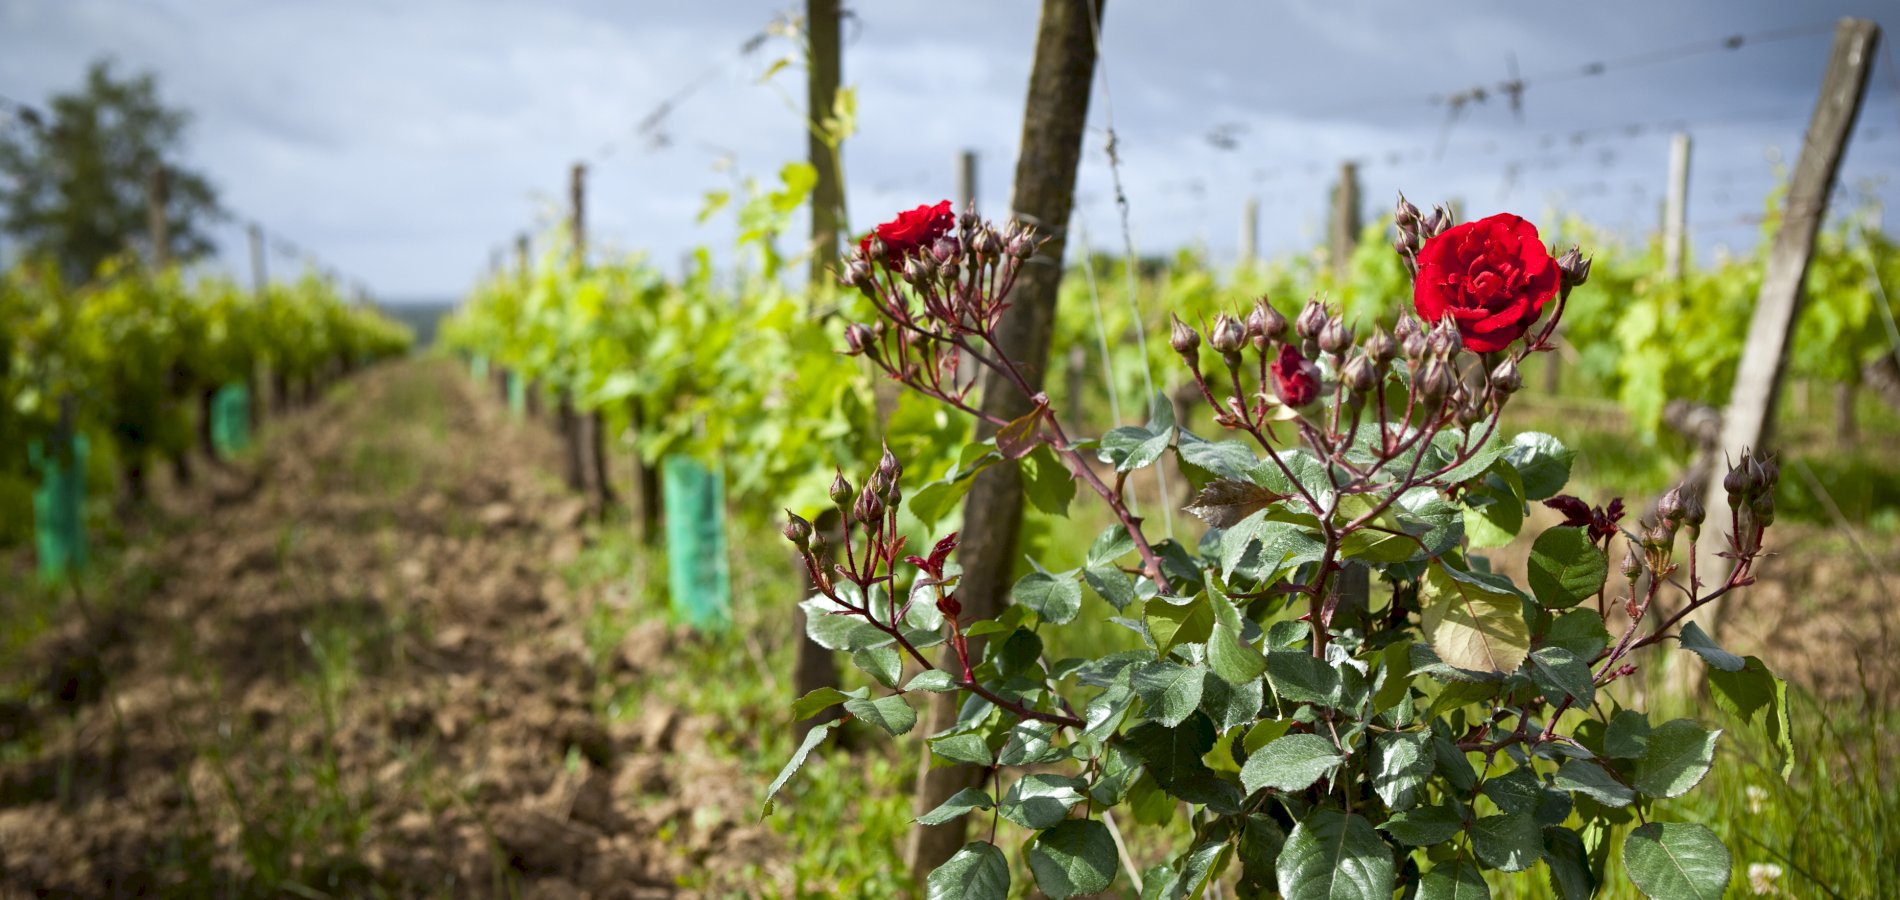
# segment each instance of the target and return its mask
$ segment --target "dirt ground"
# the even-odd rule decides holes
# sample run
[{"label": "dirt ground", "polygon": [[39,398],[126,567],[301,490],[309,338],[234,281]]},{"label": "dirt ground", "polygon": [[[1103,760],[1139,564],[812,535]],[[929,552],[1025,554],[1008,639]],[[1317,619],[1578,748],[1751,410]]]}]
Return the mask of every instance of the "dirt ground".
[{"label": "dirt ground", "polygon": [[720,859],[769,866],[778,843],[757,821],[757,790],[689,753],[705,725],[657,698],[642,698],[640,719],[617,723],[601,710],[601,679],[630,679],[680,637],[661,626],[636,627],[613,652],[589,654],[589,615],[604,598],[573,590],[558,571],[582,551],[584,507],[549,479],[558,451],[547,428],[511,426],[501,408],[447,362],[406,362],[363,373],[313,408],[272,423],[258,455],[163,500],[109,585],[86,598],[89,615],[65,621],[0,670],[9,681],[38,685],[33,699],[0,710],[0,894],[31,896],[394,896],[671,897]]}]

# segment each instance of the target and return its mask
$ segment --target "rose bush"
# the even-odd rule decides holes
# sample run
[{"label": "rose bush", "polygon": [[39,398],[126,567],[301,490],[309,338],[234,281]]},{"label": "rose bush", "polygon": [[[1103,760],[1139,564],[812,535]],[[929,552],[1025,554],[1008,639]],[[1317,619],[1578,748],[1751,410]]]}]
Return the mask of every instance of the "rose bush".
[{"label": "rose bush", "polygon": [[1550,252],[1539,242],[1537,228],[1520,217],[1506,213],[1458,225],[1427,238],[1418,254],[1414,298],[1416,312],[1429,323],[1449,317],[1455,322],[1467,347],[1482,354],[1500,351],[1521,337],[1538,319],[1546,305],[1559,291],[1559,269]]},{"label": "rose bush", "polygon": [[[991,827],[928,877],[929,897],[1008,897],[1013,869],[995,834],[1003,818],[1033,833],[1020,850],[1039,891],[1055,899],[1103,892],[1126,872],[1143,897],[1196,898],[1219,883],[1246,895],[1339,900],[1489,896],[1484,873],[1545,867],[1553,892],[1570,899],[1594,895],[1613,851],[1635,887],[1652,897],[1719,897],[1729,883],[1731,855],[1707,827],[1665,820],[1663,801],[1685,794],[1709,772],[1719,731],[1685,718],[1655,724],[1613,687],[1637,670],[1634,653],[1680,647],[1705,660],[1715,703],[1745,725],[1765,730],[1790,755],[1782,685],[1757,658],[1730,655],[1685,617],[1750,582],[1774,513],[1775,464],[1746,455],[1724,480],[1734,513],[1707,538],[1725,542],[1728,572],[1696,572],[1705,514],[1693,495],[1671,491],[1652,520],[1627,529],[1591,510],[1592,530],[1559,524],[1536,535],[1523,586],[1493,570],[1483,551],[1510,542],[1524,526],[1528,504],[1559,496],[1575,455],[1550,434],[1498,432],[1524,356],[1542,349],[1590,265],[1575,249],[1541,269],[1529,224],[1509,216],[1460,232],[1442,208],[1425,217],[1401,203],[1402,255],[1463,260],[1444,314],[1423,320],[1407,315],[1358,339],[1337,311],[1311,300],[1292,325],[1261,300],[1244,320],[1223,312],[1202,333],[1176,320],[1170,342],[1228,440],[1197,435],[1157,396],[1148,423],[1076,440],[997,342],[1008,290],[1037,242],[1019,223],[997,228],[966,213],[930,252],[897,262],[861,247],[843,271],[877,316],[849,327],[847,350],[917,392],[990,423],[997,437],[968,446],[948,475],[906,497],[901,463],[889,453],[858,489],[840,473],[829,495],[847,529],[836,549],[798,515],[785,524],[817,592],[803,602],[810,637],[855,662],[881,689],[820,689],[793,704],[800,718],[833,707],[895,736],[914,729],[916,691],[960,694],[958,721],[925,739],[934,763],[980,767],[984,777],[916,820],[925,827],[958,827],[972,813],[986,813]],[[908,555],[898,513],[904,504],[927,526],[945,513],[979,470],[1017,464],[1037,505],[1058,512],[1085,486],[1113,520],[1068,572],[1033,565],[996,619],[966,620],[952,533],[924,556]],[[1130,474],[1172,452],[1199,492],[1187,509],[1210,527],[1198,541],[1152,540],[1124,496]],[[1084,585],[1113,609],[1140,649],[1078,658],[1047,658],[1044,635],[1081,617]],[[1189,807],[1193,835],[1175,857],[1140,872],[1118,848],[1116,820],[1159,826]],[[1013,422],[987,416],[953,373],[972,363],[1027,397],[1032,411]],[[766,812],[808,755],[841,721],[817,725],[767,791]],[[1218,367],[1203,367],[1202,343],[1218,355]],[[1621,580],[1611,577],[1610,557],[1621,548]]]},{"label": "rose bush", "polygon": [[922,249],[929,247],[953,228],[956,220],[950,201],[945,200],[934,205],[926,204],[900,214],[892,221],[880,224],[860,240],[859,246],[861,255],[872,256],[872,240],[882,241],[884,249],[884,260],[891,262],[898,262]]}]

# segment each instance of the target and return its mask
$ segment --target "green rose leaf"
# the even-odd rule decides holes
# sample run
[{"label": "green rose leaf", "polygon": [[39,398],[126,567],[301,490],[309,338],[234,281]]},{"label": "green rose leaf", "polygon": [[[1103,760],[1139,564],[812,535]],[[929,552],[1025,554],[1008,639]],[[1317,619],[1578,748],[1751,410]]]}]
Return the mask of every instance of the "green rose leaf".
[{"label": "green rose leaf", "polygon": [[1129,730],[1125,736],[1128,749],[1140,760],[1154,782],[1166,790],[1172,791],[1185,784],[1212,773],[1201,759],[1215,745],[1216,735],[1214,728],[1204,715],[1194,715],[1177,727],[1167,727],[1154,722],[1145,722]]},{"label": "green rose leaf", "polygon": [[1424,876],[1420,883],[1417,895],[1418,900],[1489,900],[1490,894],[1489,889],[1478,866],[1468,859],[1461,858],[1451,862],[1438,864]]},{"label": "green rose leaf", "polygon": [[1089,567],[1111,564],[1116,560],[1136,550],[1135,542],[1125,526],[1117,523],[1104,530],[1091,544],[1086,557]]},{"label": "green rose leaf", "polygon": [[1543,832],[1531,811],[1481,817],[1474,825],[1471,832],[1473,847],[1480,859],[1488,865],[1507,872],[1523,871],[1538,861],[1543,853]]},{"label": "green rose leaf", "polygon": [[1447,805],[1417,807],[1394,814],[1380,827],[1401,843],[1408,846],[1421,847],[1437,845],[1450,840],[1464,828],[1464,822],[1458,811]]},{"label": "green rose leaf", "polygon": [[839,725],[838,721],[821,723],[808,732],[800,745],[768,787],[763,807],[762,817],[771,815],[775,808],[775,797],[793,775],[802,767],[812,750],[823,741],[830,731]]},{"label": "green rose leaf", "polygon": [[1258,680],[1266,671],[1266,659],[1259,649],[1242,639],[1235,630],[1224,624],[1217,624],[1212,630],[1207,640],[1209,668],[1217,675],[1231,684],[1243,684]]},{"label": "green rose leaf", "polygon": [[1529,583],[1538,603],[1547,609],[1568,609],[1597,593],[1604,585],[1608,572],[1608,562],[1603,552],[1591,544],[1586,529],[1559,526],[1545,530],[1534,542],[1529,563]]},{"label": "green rose leaf", "polygon": [[1005,795],[1000,805],[999,814],[1010,821],[1032,830],[1048,829],[1066,818],[1070,809],[1083,800],[1087,785],[1081,779],[1067,776],[1040,773],[1027,775],[1015,783]]},{"label": "green rose leaf", "polygon": [[936,693],[946,692],[955,689],[956,684],[952,675],[947,671],[939,669],[921,671],[909,681],[904,688],[905,692],[918,690]]},{"label": "green rose leaf", "polygon": [[1022,765],[1049,761],[1061,752],[1053,744],[1056,727],[1052,724],[1030,720],[1021,722],[1011,728],[997,757],[998,764],[1006,766]]},{"label": "green rose leaf", "polygon": [[976,788],[964,788],[934,809],[913,820],[920,824],[933,826],[946,823],[975,810],[987,810],[993,808],[994,804],[988,793]]},{"label": "green rose leaf", "polygon": [[1707,730],[1692,720],[1676,719],[1656,728],[1650,733],[1645,755],[1637,760],[1631,782],[1637,791],[1647,796],[1659,798],[1672,798],[1682,795],[1695,786],[1710,771],[1720,730]]},{"label": "green rose leaf", "polygon": [[845,702],[845,709],[855,717],[878,726],[892,736],[905,734],[916,724],[916,713],[900,693],[873,699],[853,699]]},{"label": "green rose leaf", "polygon": [[1707,633],[1696,623],[1692,621],[1683,626],[1680,633],[1680,641],[1683,648],[1696,653],[1712,668],[1729,673],[1741,672],[1746,666],[1746,659],[1721,649]]},{"label": "green rose leaf", "polygon": [[1150,636],[1154,640],[1158,657],[1165,658],[1174,647],[1183,643],[1199,643],[1208,640],[1214,621],[1213,608],[1205,595],[1198,595],[1177,605],[1162,598],[1151,599],[1144,605],[1144,620]]},{"label": "green rose leaf", "polygon": [[1636,759],[1645,756],[1648,751],[1648,744],[1652,729],[1646,714],[1636,710],[1624,709],[1618,711],[1612,718],[1605,731],[1603,756],[1617,759]]},{"label": "green rose leaf", "polygon": [[1296,734],[1285,736],[1270,742],[1249,757],[1240,774],[1242,786],[1249,793],[1268,787],[1285,792],[1301,791],[1309,787],[1336,767],[1344,758],[1327,737],[1314,734]]},{"label": "green rose leaf", "polygon": [[1034,611],[1043,621],[1056,625],[1068,624],[1080,612],[1081,590],[1072,573],[1055,574],[1039,571],[1030,573],[1018,581],[1011,591],[1012,600]]},{"label": "green rose leaf", "polygon": [[979,841],[967,844],[927,877],[927,900],[1007,900],[1010,881],[1010,869],[1005,855],[993,844]]},{"label": "green rose leaf", "polygon": [[1745,657],[1745,667],[1739,672],[1728,672],[1715,668],[1708,672],[1713,696],[1718,706],[1753,727],[1760,727],[1781,752],[1780,774],[1785,779],[1790,776],[1793,766],[1793,749],[1786,696],[1787,684],[1769,671],[1758,657]]},{"label": "green rose leaf", "polygon": [[1167,661],[1152,661],[1140,665],[1134,672],[1132,684],[1136,692],[1145,703],[1149,717],[1167,727],[1177,726],[1198,708],[1202,696],[1204,670]]},{"label": "green rose leaf", "polygon": [[1394,812],[1409,809],[1418,801],[1422,787],[1435,768],[1435,758],[1431,750],[1431,734],[1422,732],[1388,732],[1379,734],[1374,740],[1373,790]]},{"label": "green rose leaf", "polygon": [[1438,657],[1447,665],[1472,671],[1505,674],[1517,669],[1529,653],[1530,629],[1524,620],[1520,596],[1474,574],[1455,570],[1436,560],[1430,566],[1419,596],[1424,631]]},{"label": "green rose leaf", "polygon": [[974,733],[964,732],[931,739],[927,743],[934,755],[952,763],[967,763],[986,767],[992,764],[994,757],[988,745],[982,736]]},{"label": "green rose leaf", "polygon": [[889,646],[878,648],[867,648],[854,651],[852,658],[854,664],[885,687],[895,689],[902,672],[902,660],[897,651]]},{"label": "green rose leaf", "polygon": [[1568,697],[1576,708],[1588,708],[1594,700],[1593,674],[1588,666],[1563,648],[1546,646],[1539,648],[1530,654],[1531,672],[1532,678],[1549,702],[1554,704]]},{"label": "green rose leaf", "polygon": [[1713,832],[1698,824],[1651,822],[1632,831],[1623,845],[1623,862],[1630,879],[1646,896],[1660,900],[1719,900],[1725,892],[1731,873],[1732,861],[1730,853]]},{"label": "green rose leaf", "polygon": [[792,704],[792,712],[795,720],[803,720],[823,710],[856,697],[863,697],[868,692],[863,687],[848,693],[829,687],[821,687],[810,692]]},{"label": "green rose leaf", "polygon": [[1564,762],[1555,773],[1553,785],[1560,790],[1582,793],[1601,804],[1617,808],[1628,806],[1634,799],[1634,791],[1628,786],[1621,783],[1598,763],[1582,759],[1569,759]]},{"label": "green rose leaf", "polygon": [[1112,884],[1118,868],[1113,839],[1104,824],[1093,820],[1070,819],[1039,833],[1031,841],[1027,854],[1030,867],[1038,887],[1053,900],[1104,892]]},{"label": "green rose leaf", "polygon": [[1288,900],[1389,900],[1394,889],[1395,871],[1391,850],[1364,817],[1322,807],[1306,815],[1289,834],[1276,865],[1278,890]]},{"label": "green rose leaf", "polygon": [[1596,893],[1596,884],[1588,852],[1579,834],[1567,828],[1548,826],[1545,830],[1545,861],[1552,893],[1563,900],[1589,900]]},{"label": "green rose leaf", "polygon": [[1103,564],[1090,566],[1083,571],[1083,578],[1093,590],[1119,612],[1123,610],[1137,599],[1136,585],[1133,577],[1112,565]]},{"label": "green rose leaf", "polygon": [[1272,650],[1267,655],[1267,667],[1268,677],[1275,692],[1282,699],[1297,703],[1315,703],[1331,706],[1339,702],[1340,680],[1338,672],[1324,661],[1298,649],[1292,650]]},{"label": "green rose leaf", "polygon": [[1526,432],[1517,435],[1504,455],[1505,461],[1518,471],[1524,486],[1525,498],[1532,501],[1548,499],[1556,495],[1568,481],[1577,451],[1566,447],[1552,435],[1537,432]]}]

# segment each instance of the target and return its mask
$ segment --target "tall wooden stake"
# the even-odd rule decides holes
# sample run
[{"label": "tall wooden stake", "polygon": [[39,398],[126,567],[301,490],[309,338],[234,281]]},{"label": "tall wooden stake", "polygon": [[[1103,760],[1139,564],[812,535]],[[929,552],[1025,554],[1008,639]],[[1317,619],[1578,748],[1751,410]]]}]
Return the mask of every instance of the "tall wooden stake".
[{"label": "tall wooden stake", "polygon": [[[1745,448],[1764,449],[1770,441],[1777,401],[1787,365],[1790,340],[1798,319],[1805,277],[1827,208],[1831,190],[1863,100],[1879,41],[1879,25],[1867,20],[1844,18],[1839,24],[1814,112],[1795,168],[1763,280],[1723,424],[1720,450],[1730,459],[1738,459]],[[1709,481],[1705,502],[1708,523],[1698,549],[1698,575],[1704,585],[1719,585],[1728,576],[1728,561],[1716,555],[1729,529],[1731,513],[1719,470]],[[1720,628],[1722,600],[1698,610],[1696,616],[1712,634]]]},{"label": "tall wooden stake", "polygon": [[1350,275],[1351,259],[1356,249],[1358,235],[1361,228],[1359,190],[1356,162],[1344,161],[1341,165],[1339,180],[1333,192],[1330,222],[1331,232],[1329,246],[1335,286],[1343,286]]},{"label": "tall wooden stake", "polygon": [[[1039,389],[1048,358],[1074,190],[1096,60],[1094,33],[1103,12],[1103,0],[1043,0],[1035,57],[1030,77],[1012,204],[1014,212],[1049,238],[1020,274],[1000,330],[1001,351],[1018,362],[1033,391]],[[1000,464],[977,475],[966,501],[959,560],[964,570],[959,591],[969,621],[993,617],[1002,609],[1019,555],[1017,544],[1022,518],[1023,488],[1019,468]],[[913,829],[908,856],[912,871],[920,879],[954,854],[964,843],[964,819],[943,825]],[[930,769],[927,754],[921,767],[915,808],[920,815],[980,779],[986,770],[970,765]],[[991,416],[1009,422],[1029,412],[1029,400],[991,372],[984,380],[980,408]],[[931,695],[921,734],[934,734],[954,724],[958,706],[955,693]],[[994,430],[979,425],[979,437]],[[973,639],[971,653],[981,653]]]},{"label": "tall wooden stake", "polygon": [[1670,146],[1669,173],[1663,225],[1663,275],[1666,280],[1676,282],[1682,277],[1686,235],[1687,200],[1691,145],[1691,138],[1687,133],[1679,132],[1673,135]]},{"label": "tall wooden stake", "polygon": [[163,270],[171,264],[171,246],[168,211],[169,197],[169,176],[166,167],[161,163],[152,165],[147,178],[147,198],[148,236],[152,244],[151,264],[155,270]]},{"label": "tall wooden stake", "polygon": [[959,212],[975,209],[978,187],[978,155],[975,150],[966,149],[959,152],[957,163],[957,198],[956,207]]},{"label": "tall wooden stake", "polygon": [[[840,0],[807,0],[807,13],[810,53],[808,79],[808,115],[813,123],[808,140],[809,160],[818,174],[812,197],[811,239],[813,250],[809,279],[812,302],[816,304],[821,293],[836,281],[833,270],[837,263],[842,193],[838,150],[822,139],[816,126],[832,114],[842,73]],[[803,607],[794,607],[793,623],[796,645],[792,680],[795,696],[802,696],[820,688],[840,686],[840,676],[832,653],[808,637]],[[841,714],[841,709],[834,707],[824,714],[799,722],[795,728],[800,739],[814,727]],[[837,535],[825,534],[827,540],[842,540],[842,528]],[[821,515],[818,525],[823,532],[828,521]],[[830,524],[837,525],[835,513]]]},{"label": "tall wooden stake", "polygon": [[1250,269],[1258,258],[1259,199],[1249,196],[1244,203],[1240,228],[1239,247],[1239,265],[1243,270]]}]

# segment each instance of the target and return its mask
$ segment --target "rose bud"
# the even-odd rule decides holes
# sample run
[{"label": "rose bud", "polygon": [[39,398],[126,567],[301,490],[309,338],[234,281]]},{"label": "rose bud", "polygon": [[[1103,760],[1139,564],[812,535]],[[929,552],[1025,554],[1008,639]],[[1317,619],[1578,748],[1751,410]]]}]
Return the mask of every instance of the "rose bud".
[{"label": "rose bud", "polygon": [[902,466],[887,444],[883,444],[883,451],[878,464],[877,471],[886,477],[895,480],[902,472]]},{"label": "rose bud", "polygon": [[1341,371],[1341,379],[1353,393],[1363,395],[1374,389],[1378,383],[1376,367],[1370,358],[1365,353],[1355,353]]},{"label": "rose bud", "polygon": [[1333,354],[1339,354],[1352,344],[1353,332],[1344,325],[1343,318],[1339,316],[1333,316],[1327,322],[1317,339],[1322,351]]},{"label": "rose bud", "polygon": [[972,208],[967,208],[959,215],[958,224],[960,232],[968,233],[974,231],[981,223],[981,219]]},{"label": "rose bud", "polygon": [[1638,559],[1636,549],[1632,547],[1626,554],[1621,565],[1621,571],[1625,578],[1633,584],[1639,579],[1642,573],[1642,566]]},{"label": "rose bud", "polygon": [[1329,320],[1323,305],[1315,298],[1309,300],[1295,321],[1293,330],[1304,340],[1317,340]]},{"label": "rose bud", "polygon": [[1242,347],[1246,336],[1244,326],[1230,314],[1222,313],[1216,316],[1214,325],[1209,334],[1209,344],[1216,350],[1225,354],[1237,353]]},{"label": "rose bud", "polygon": [[929,281],[934,273],[929,257],[920,255],[907,258],[903,265],[903,277],[908,283],[920,286]]},{"label": "rose bud", "polygon": [[1515,359],[1508,357],[1492,370],[1489,376],[1489,382],[1491,389],[1503,396],[1508,396],[1515,393],[1522,388],[1522,379]]},{"label": "rose bud", "polygon": [[862,249],[872,260],[887,260],[887,245],[881,236],[874,232],[867,239],[866,245]]},{"label": "rose bud", "polygon": [[1759,525],[1765,527],[1772,524],[1775,518],[1775,504],[1772,492],[1764,491],[1750,501],[1750,510],[1754,515]]},{"label": "rose bud", "polygon": [[787,510],[788,519],[781,529],[782,534],[803,552],[809,550],[809,544],[812,533],[812,526],[807,520]]},{"label": "rose bud", "polygon": [[862,354],[875,343],[875,338],[870,328],[862,323],[853,323],[846,328],[845,337],[847,346],[846,355],[855,356]]},{"label": "rose bud", "polygon": [[986,225],[978,233],[973,243],[975,252],[980,258],[991,259],[1001,253],[1004,248],[1002,240],[990,226]]},{"label": "rose bud", "polygon": [[1753,485],[1749,469],[1748,457],[1744,456],[1742,463],[1731,465],[1723,480],[1723,486],[1730,499],[1731,508],[1744,502],[1752,491]]},{"label": "rose bud", "polygon": [[1457,419],[1460,424],[1468,427],[1473,426],[1485,420],[1487,416],[1487,411],[1482,398],[1475,395],[1464,398],[1457,410]]},{"label": "rose bud", "polygon": [[1661,523],[1673,531],[1681,526],[1684,520],[1684,507],[1682,485],[1674,486],[1662,496],[1658,502],[1657,509],[1657,514]]},{"label": "rose bud", "polygon": [[1435,403],[1447,396],[1455,385],[1455,380],[1447,365],[1441,359],[1432,359],[1427,365],[1416,381],[1416,387],[1421,397],[1431,403]]},{"label": "rose bud", "polygon": [[1286,332],[1288,325],[1286,318],[1270,305],[1267,297],[1263,296],[1256,301],[1255,308],[1248,318],[1247,323],[1250,334],[1272,341],[1279,341]]},{"label": "rose bud", "polygon": [[958,243],[954,238],[946,236],[939,239],[932,245],[931,252],[933,257],[940,265],[951,261],[959,257],[961,253],[961,249]]},{"label": "rose bud", "polygon": [[1018,259],[1028,259],[1034,255],[1036,247],[1032,234],[1025,232],[1015,236],[1008,241],[1005,249],[1008,254]]},{"label": "rose bud", "polygon": [[1463,349],[1464,344],[1457,327],[1450,322],[1448,317],[1447,321],[1442,322],[1432,330],[1427,339],[1428,348],[1435,356],[1450,359]]},{"label": "rose bud", "polygon": [[1180,355],[1191,360],[1197,354],[1200,341],[1199,334],[1176,315],[1171,325],[1170,345]]},{"label": "rose bud", "polygon": [[1759,482],[1763,491],[1770,492],[1778,482],[1779,474],[1779,465],[1771,456],[1758,459]]},{"label": "rose bud", "polygon": [[1317,366],[1304,358],[1296,347],[1282,344],[1279,356],[1272,365],[1271,370],[1276,392],[1281,401],[1290,407],[1299,408],[1310,404],[1317,398],[1320,388],[1320,374]]},{"label": "rose bud", "polygon": [[832,502],[841,508],[850,503],[855,490],[846,478],[839,472],[830,486],[828,495]]},{"label": "rose bud", "polygon": [[1422,332],[1420,321],[1416,318],[1407,314],[1401,314],[1395,324],[1393,333],[1396,339],[1402,344],[1407,339]]},{"label": "rose bud", "polygon": [[1642,545],[1645,550],[1653,554],[1665,552],[1673,545],[1673,531],[1664,524],[1658,523],[1642,530]]},{"label": "rose bud", "polygon": [[1398,351],[1397,342],[1381,328],[1376,327],[1363,346],[1374,364],[1382,368],[1394,358]]},{"label": "rose bud", "polygon": [[1416,225],[1420,217],[1420,210],[1400,193],[1396,204],[1394,217],[1396,225],[1402,229],[1408,229],[1412,226]]},{"label": "rose bud", "polygon": [[876,477],[872,483],[868,483],[859,495],[852,509],[853,516],[860,522],[870,525],[880,522],[886,509],[886,505],[876,491]]},{"label": "rose bud", "polygon": [[1587,282],[1591,267],[1592,259],[1583,257],[1578,247],[1573,245],[1567,252],[1557,259],[1557,266],[1561,274],[1563,287],[1575,288]]},{"label": "rose bud", "polygon": [[1684,523],[1690,530],[1692,541],[1706,518],[1706,511],[1702,501],[1696,492],[1691,491],[1684,494],[1681,499],[1681,516]]}]

